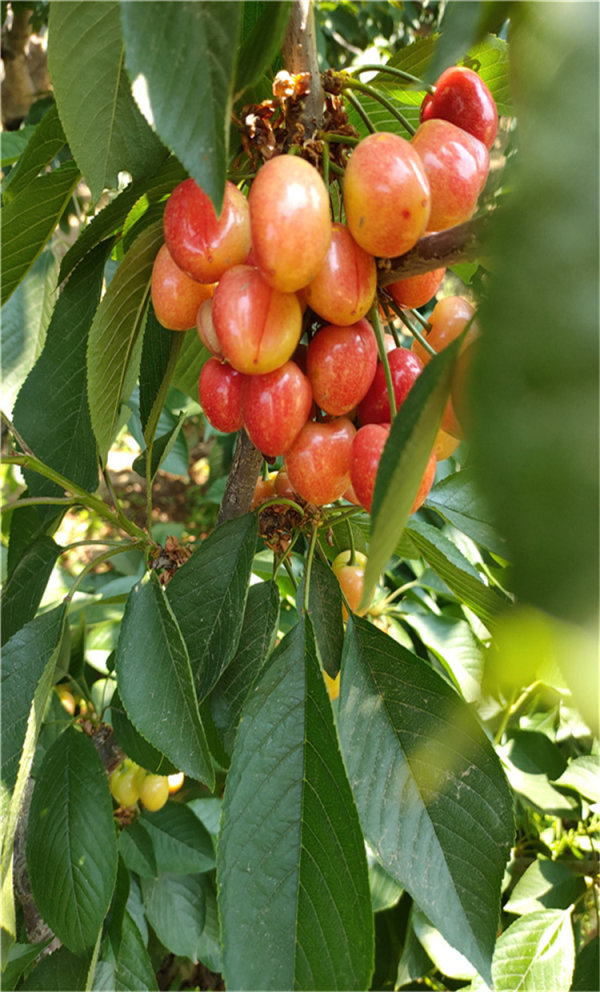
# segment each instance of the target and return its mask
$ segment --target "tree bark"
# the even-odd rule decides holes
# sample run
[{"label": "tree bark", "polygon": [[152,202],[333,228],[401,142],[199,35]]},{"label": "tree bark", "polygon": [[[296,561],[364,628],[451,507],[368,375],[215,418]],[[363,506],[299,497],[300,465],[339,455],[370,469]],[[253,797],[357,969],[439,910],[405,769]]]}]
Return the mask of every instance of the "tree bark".
[{"label": "tree bark", "polygon": [[[312,0],[294,0],[288,27],[282,48],[285,68],[292,74],[310,72],[310,91],[303,99],[299,114],[294,123],[303,126],[305,136],[309,136],[321,126],[323,113],[323,93],[318,66]],[[262,456],[242,429],[238,437],[232,465],[227,481],[224,495],[217,518],[219,524],[249,511],[262,460]]]},{"label": "tree bark", "polygon": [[378,285],[384,287],[393,282],[440,268],[478,259],[481,255],[482,241],[490,215],[484,215],[453,228],[424,236],[410,251],[403,255],[385,261],[378,271]]}]

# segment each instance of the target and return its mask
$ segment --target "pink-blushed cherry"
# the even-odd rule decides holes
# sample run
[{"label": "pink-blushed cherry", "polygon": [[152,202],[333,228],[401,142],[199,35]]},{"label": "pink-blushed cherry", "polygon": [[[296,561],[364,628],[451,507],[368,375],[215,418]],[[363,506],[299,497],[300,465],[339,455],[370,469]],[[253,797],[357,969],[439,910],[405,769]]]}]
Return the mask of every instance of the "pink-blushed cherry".
[{"label": "pink-blushed cherry", "polygon": [[293,361],[289,360],[276,370],[262,375],[245,377],[242,388],[242,413],[245,429],[256,447],[266,456],[274,457],[285,453],[292,444],[309,417],[312,405],[312,393],[309,380]]},{"label": "pink-blushed cherry", "polygon": [[310,380],[315,404],[327,413],[335,416],[347,414],[363,399],[373,381],[377,364],[377,344],[373,329],[365,318],[349,326],[329,324],[319,330],[309,344],[307,355],[307,374]]},{"label": "pink-blushed cherry", "polygon": [[420,117],[421,121],[437,118],[445,119],[460,127],[478,139],[489,149],[495,140],[498,128],[498,115],[496,103],[487,85],[479,75],[468,67],[451,66],[442,73],[435,84],[435,92],[426,96],[421,107]]},{"label": "pink-blushed cherry", "polygon": [[291,483],[297,493],[308,502],[320,506],[333,502],[342,496],[350,484],[350,450],[356,430],[351,421],[343,416],[325,423],[308,421],[284,456],[284,463]]},{"label": "pink-blushed cherry", "polygon": [[160,324],[168,330],[177,331],[184,331],[194,326],[198,309],[203,301],[207,300],[212,296],[213,286],[199,283],[182,271],[172,258],[167,246],[163,244],[160,248],[154,261],[151,278],[151,295],[154,312]]},{"label": "pink-blushed cherry", "polygon": [[202,368],[199,379],[199,401],[204,413],[210,424],[218,430],[226,433],[230,433],[240,430],[243,424],[241,396],[242,392],[243,375],[226,363],[221,361],[215,357],[210,357]]},{"label": "pink-blushed cherry", "polygon": [[332,227],[331,240],[328,251],[322,264],[315,276],[303,289],[302,293],[312,310],[327,323],[344,326],[353,324],[366,315],[372,304],[376,292],[377,278],[375,259],[357,244],[346,225],[335,222]]}]

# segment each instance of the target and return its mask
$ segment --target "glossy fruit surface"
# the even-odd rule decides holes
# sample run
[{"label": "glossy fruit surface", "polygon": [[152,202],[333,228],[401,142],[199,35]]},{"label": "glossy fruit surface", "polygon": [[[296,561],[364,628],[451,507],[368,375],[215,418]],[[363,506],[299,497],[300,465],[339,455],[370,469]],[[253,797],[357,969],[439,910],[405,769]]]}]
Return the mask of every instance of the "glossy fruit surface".
[{"label": "glossy fruit surface", "polygon": [[130,807],[134,806],[139,797],[136,779],[136,768],[123,763],[111,775],[109,781],[109,786],[111,794],[118,804],[125,807]]},{"label": "glossy fruit surface", "polygon": [[318,331],[309,344],[307,356],[307,374],[310,381],[315,402],[324,411],[333,415],[342,415],[353,409],[364,397],[373,381],[377,364],[377,344],[373,329],[365,318],[350,326],[326,325]]},{"label": "glossy fruit surface", "polygon": [[421,159],[431,189],[431,208],[427,227],[428,231],[441,231],[467,221],[473,215],[489,166],[489,156],[485,146],[471,135],[446,120],[432,119],[421,123],[410,143]]},{"label": "glossy fruit surface", "polygon": [[409,250],[426,230],[429,219],[430,205],[429,183],[421,161],[411,144],[405,139],[392,133],[378,132],[363,139],[353,150],[344,177],[344,202],[348,226],[355,241],[367,252],[375,256],[393,257]]},{"label": "glossy fruit surface", "polygon": [[265,478],[259,477],[255,485],[251,506],[251,510],[255,510],[268,500],[272,498],[275,494],[274,483],[274,477],[273,473],[269,473],[269,477]]},{"label": "glossy fruit surface", "polygon": [[[364,575],[367,559],[365,555],[358,551],[354,551],[354,564],[349,564],[352,557],[352,550],[346,550],[337,555],[332,564],[332,569],[337,578],[343,593],[352,612],[360,616],[364,616],[368,612],[369,606],[359,609],[364,587]],[[342,611],[344,620],[346,621],[348,614],[344,603]]]},{"label": "glossy fruit surface", "polygon": [[198,309],[202,303],[212,295],[213,289],[212,285],[201,284],[191,278],[176,265],[166,245],[164,243],[158,252],[153,265],[151,280],[151,292],[152,302],[157,319],[162,326],[171,331],[184,331],[194,326]]},{"label": "glossy fruit surface", "polygon": [[376,476],[382,452],[389,435],[390,425],[379,423],[369,423],[359,429],[354,438],[352,445],[350,464],[350,477],[353,488],[360,503],[369,514],[371,510]]},{"label": "glossy fruit surface", "polygon": [[441,461],[451,456],[456,450],[460,443],[460,439],[450,434],[441,427],[439,428],[434,444],[434,451],[437,461]]},{"label": "glossy fruit surface", "polygon": [[327,253],[331,236],[331,222],[328,192],[318,171],[307,161],[294,155],[278,155],[265,163],[259,170],[252,184],[248,198],[252,236],[253,256],[265,280],[274,288],[286,292],[294,292],[304,286],[316,275]]},{"label": "glossy fruit surface", "polygon": [[167,775],[169,794],[173,794],[177,792],[182,787],[184,782],[185,776],[183,772],[176,772],[168,776]]},{"label": "glossy fruit surface", "polygon": [[164,231],[165,241],[176,264],[192,278],[205,283],[213,283],[219,280],[226,270],[244,261],[250,249],[250,224],[248,203],[244,195],[230,182],[226,183],[223,211],[218,219],[209,196],[191,178],[185,180],[174,189],[166,204],[164,218]]},{"label": "glossy fruit surface", "polygon": [[275,492],[276,494],[293,500],[297,500],[297,494],[290,480],[286,469],[282,468],[277,473],[275,477],[274,484]]},{"label": "glossy fruit surface", "polygon": [[169,795],[169,786],[168,777],[150,773],[148,773],[139,786],[139,798],[150,812],[160,810],[167,802]]},{"label": "glossy fruit surface", "polygon": [[302,315],[300,305],[295,294],[282,292],[269,286],[256,268],[240,265],[229,270],[221,279],[214,293],[212,309],[212,317],[222,352],[229,363],[239,371],[248,374],[262,374],[272,371],[280,366],[291,357],[300,339],[302,328]]},{"label": "glossy fruit surface", "polygon": [[437,465],[437,459],[433,450],[426,465],[425,471],[415,497],[411,510],[411,514],[416,512],[424,502],[432,487],[434,482]]},{"label": "glossy fruit surface", "polygon": [[[407,348],[395,348],[388,353],[388,357],[397,411],[406,398],[414,382],[422,370],[424,364],[419,357]],[[388,392],[383,364],[379,361],[371,387],[358,407],[358,414],[361,424],[376,423],[389,423],[391,418]]]},{"label": "glossy fruit surface", "polygon": [[242,391],[243,375],[226,363],[221,361],[215,357],[211,357],[203,366],[200,374],[198,388],[200,404],[204,413],[210,424],[218,430],[227,433],[231,433],[239,430],[243,427],[242,406]]},{"label": "glossy fruit surface", "polygon": [[285,465],[291,483],[298,494],[308,502],[321,506],[339,499],[350,484],[350,451],[353,438],[356,432],[353,424],[346,418],[341,417],[327,423],[307,422],[289,450],[285,453]]},{"label": "glossy fruit surface", "polygon": [[377,276],[375,260],[356,243],[346,225],[335,222],[332,227],[331,241],[325,258],[316,275],[302,292],[306,300],[316,314],[329,323],[339,325],[352,325],[366,315],[373,301],[376,292]]},{"label": "glossy fruit surface", "polygon": [[[463,331],[467,324],[475,316],[475,311],[472,305],[462,296],[445,297],[437,303],[428,319],[431,328],[426,333],[426,339],[436,352],[440,351],[453,341]],[[427,364],[432,358],[431,354],[415,339],[411,347],[412,352],[420,359],[423,364]],[[467,334],[463,348],[476,338],[479,333],[478,325],[473,321]]]},{"label": "glossy fruit surface", "polygon": [[403,279],[387,285],[386,288],[398,306],[410,308],[419,308],[429,302],[435,295],[440,286],[446,271],[444,267]]},{"label": "glossy fruit surface", "polygon": [[421,121],[433,118],[442,118],[451,122],[473,135],[488,148],[494,143],[498,127],[498,114],[496,104],[487,85],[476,72],[466,67],[452,66],[444,71],[436,82],[434,94],[426,96],[421,109]]},{"label": "glossy fruit surface", "polygon": [[309,417],[312,404],[312,394],[310,382],[294,362],[290,360],[276,370],[262,375],[245,377],[242,388],[242,415],[245,428],[252,441],[263,454],[272,457],[282,454],[290,447]]},{"label": "glossy fruit surface", "polygon": [[212,317],[212,299],[206,299],[199,307],[196,317],[196,328],[200,339],[203,344],[211,354],[219,358],[223,358],[220,345]]}]

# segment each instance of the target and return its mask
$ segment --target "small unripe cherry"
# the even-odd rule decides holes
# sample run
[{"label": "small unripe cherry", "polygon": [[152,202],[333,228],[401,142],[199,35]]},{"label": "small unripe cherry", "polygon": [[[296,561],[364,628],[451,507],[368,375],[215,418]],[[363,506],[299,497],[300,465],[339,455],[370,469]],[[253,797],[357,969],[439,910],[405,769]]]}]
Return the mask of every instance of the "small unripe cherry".
[{"label": "small unripe cherry", "polygon": [[302,330],[302,317],[301,308],[295,293],[282,292],[268,285],[262,277],[258,269],[243,265],[239,265],[229,270],[221,279],[214,293],[212,309],[212,317],[222,352],[229,363],[240,372],[251,375],[267,373],[283,365],[292,355],[299,341]]},{"label": "small unripe cherry", "polygon": [[229,365],[213,356],[203,366],[200,374],[198,388],[200,404],[204,414],[212,426],[225,433],[232,433],[241,429],[243,425],[242,406],[242,387],[244,376]]},{"label": "small unripe cherry", "polygon": [[312,394],[318,407],[332,415],[343,415],[351,411],[364,397],[372,383],[377,365],[377,344],[373,328],[365,318],[349,326],[330,324],[320,329],[312,339],[308,347],[307,358],[307,374],[312,387]]},{"label": "small unripe cherry", "polygon": [[398,306],[409,308],[419,308],[429,302],[435,295],[440,286],[446,271],[445,267],[425,273],[405,278],[387,285],[386,288]]},{"label": "small unripe cherry", "polygon": [[344,202],[348,227],[355,241],[367,252],[375,256],[393,257],[409,250],[426,230],[430,211],[430,194],[429,183],[421,161],[411,144],[399,135],[386,132],[377,132],[366,137],[354,148],[344,175]]},{"label": "small unripe cherry", "polygon": [[109,781],[109,786],[111,794],[116,801],[120,806],[129,807],[134,806],[139,797],[138,789],[136,779],[136,769],[123,762],[111,775]]},{"label": "small unripe cherry", "polygon": [[158,252],[153,265],[151,280],[151,294],[154,311],[157,319],[162,326],[171,331],[184,331],[194,326],[198,309],[202,302],[209,299],[213,291],[212,285],[201,284],[190,277],[176,265],[166,245],[164,243]]},{"label": "small unripe cherry", "polygon": [[302,292],[312,310],[329,324],[346,326],[354,324],[367,314],[375,295],[377,283],[377,275],[375,259],[357,244],[346,225],[339,223],[333,223],[331,240],[327,254],[318,272]]},{"label": "small unripe cherry", "polygon": [[[364,616],[368,611],[373,592],[369,598],[369,604],[361,609],[359,607],[362,598],[364,586],[364,574],[367,562],[367,558],[362,552],[354,551],[354,563],[350,564],[352,556],[352,550],[347,550],[338,554],[332,563],[332,569],[337,578],[344,595],[352,612],[359,616]],[[348,619],[348,611],[343,603],[342,610],[344,620]]]},{"label": "small unripe cherry", "polygon": [[148,773],[139,786],[139,797],[145,807],[149,811],[156,811],[162,808],[167,802],[169,795],[169,786],[168,777],[159,775],[152,773]]},{"label": "small unripe cherry", "polygon": [[264,278],[275,289],[286,292],[294,292],[304,286],[316,275],[327,253],[331,236],[331,222],[328,192],[318,170],[306,160],[294,155],[278,155],[266,162],[259,170],[252,184],[248,198],[252,236],[253,257]]},{"label": "small unripe cherry", "polygon": [[226,182],[222,212],[218,219],[211,198],[190,178],[177,185],[171,194],[166,204],[164,216],[164,231],[165,241],[176,264],[192,278],[204,283],[216,283],[229,268],[244,262],[250,249],[250,223],[248,203],[244,195],[230,181]]}]

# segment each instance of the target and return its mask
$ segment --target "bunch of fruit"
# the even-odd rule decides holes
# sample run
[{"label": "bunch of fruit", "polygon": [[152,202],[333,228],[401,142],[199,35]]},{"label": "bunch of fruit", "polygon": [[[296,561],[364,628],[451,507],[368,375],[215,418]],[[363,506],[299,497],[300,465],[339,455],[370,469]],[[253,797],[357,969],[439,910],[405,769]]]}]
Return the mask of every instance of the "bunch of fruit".
[{"label": "bunch of fruit", "polygon": [[[212,357],[204,364],[199,381],[199,399],[207,419],[221,432],[244,430],[267,459],[283,456],[290,492],[319,507],[345,496],[370,511],[377,467],[393,419],[385,372],[390,376],[397,411],[431,354],[417,339],[411,350],[382,335],[377,314],[377,258],[392,258],[408,252],[425,233],[446,229],[471,218],[489,171],[489,150],[497,131],[497,113],[493,98],[479,76],[470,69],[455,66],[444,73],[421,107],[421,123],[411,140],[386,132],[374,132],[354,146],[343,180],[344,223],[332,222],[329,192],[317,168],[296,154],[277,154],[258,170],[247,197],[228,181],[220,218],[207,195],[191,178],[177,186],[166,203],[163,239],[152,274],[152,299],[157,318],[169,330],[184,330],[194,325]],[[427,343],[437,351],[470,325],[462,351],[466,357],[476,332],[471,305],[459,297],[440,300],[431,316]],[[448,456],[461,434],[460,405],[453,394],[412,510],[422,503],[433,481],[437,458]],[[441,269],[388,285],[389,298],[401,307],[420,307],[433,298],[445,272]],[[461,380],[470,361],[466,358],[456,379]]]},{"label": "bunch of fruit", "polygon": [[112,773],[109,780],[111,794],[119,806],[127,808],[135,807],[138,800],[142,802],[145,808],[153,812],[162,808],[166,803],[170,794],[176,791],[181,787],[184,777],[182,772],[169,776],[165,776],[148,772],[127,757]]}]

